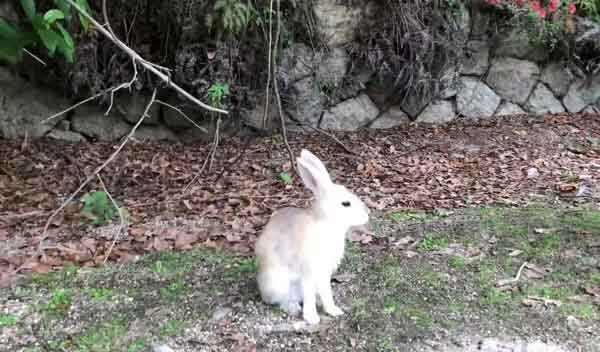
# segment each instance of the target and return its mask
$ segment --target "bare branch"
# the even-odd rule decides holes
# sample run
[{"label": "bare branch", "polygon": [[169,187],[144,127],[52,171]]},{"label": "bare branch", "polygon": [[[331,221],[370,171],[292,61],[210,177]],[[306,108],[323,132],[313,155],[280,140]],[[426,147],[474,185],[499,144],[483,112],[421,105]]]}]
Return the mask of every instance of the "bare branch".
[{"label": "bare branch", "polygon": [[188,99],[198,105],[207,110],[227,115],[229,113],[225,110],[221,109],[205,104],[171,81],[169,77],[163,73],[152,64],[147,61],[121,41],[114,35],[100,24],[76,3],[72,0],[67,0],[72,6],[86,18],[104,35],[112,41],[134,60],[134,65],[137,61],[148,70],[157,76],[169,86]]},{"label": "bare branch", "polygon": [[43,252],[43,242],[47,237],[46,233],[52,221],[75,197],[79,192],[105,168],[108,164],[114,160],[130,139],[148,114],[149,109],[155,101],[157,90],[154,89],[152,96],[144,111],[143,115],[133,127],[130,132],[122,141],[116,150],[112,153],[108,159],[97,168],[96,168],[92,174],[88,176],[84,182],[66,199],[60,207],[51,214],[44,227],[38,247],[38,252]]},{"label": "bare branch", "polygon": [[156,103],[166,106],[174,110],[184,117],[185,118],[196,127],[202,131],[206,133],[208,133],[208,131],[203,127],[199,125],[189,117],[180,109],[163,101],[159,100],[156,100]]},{"label": "bare branch", "polygon": [[116,231],[112,242],[104,257],[103,263],[106,263],[112,251],[122,232],[122,230],[126,225],[126,221],[120,208],[108,190],[99,174],[96,174],[97,177],[101,186],[111,201],[113,205],[118,212],[120,219],[120,224]]}]

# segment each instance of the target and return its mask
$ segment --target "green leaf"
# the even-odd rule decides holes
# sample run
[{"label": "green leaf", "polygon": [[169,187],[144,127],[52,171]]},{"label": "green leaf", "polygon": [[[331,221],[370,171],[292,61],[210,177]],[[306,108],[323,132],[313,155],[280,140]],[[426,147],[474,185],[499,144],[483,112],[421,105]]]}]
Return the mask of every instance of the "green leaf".
[{"label": "green leaf", "polygon": [[[92,11],[87,1],[88,0],[76,0],[77,5],[84,10],[87,14],[91,16],[92,15]],[[90,26],[90,21],[84,16],[80,13],[79,14],[79,18],[82,26],[85,31],[88,31]]]},{"label": "green leaf", "polygon": [[51,24],[55,22],[60,19],[64,19],[65,17],[64,13],[62,11],[55,9],[54,9],[47,11],[44,15],[44,21],[49,24]]},{"label": "green leaf", "polygon": [[0,37],[7,38],[15,38],[17,35],[17,30],[10,24],[7,21],[0,17]]},{"label": "green leaf", "polygon": [[52,56],[53,56],[56,50],[56,48],[58,44],[61,40],[63,40],[60,35],[53,30],[51,29],[43,29],[38,31],[38,33],[43,43],[48,50],[51,57]]},{"label": "green leaf", "polygon": [[293,183],[293,178],[290,174],[286,172],[283,172],[279,174],[279,177],[284,184],[288,185]]},{"label": "green leaf", "polygon": [[58,27],[63,37],[63,41],[59,42],[58,47],[65,57],[69,63],[72,63],[74,58],[75,45],[74,41],[71,36],[63,27],[59,22]]},{"label": "green leaf", "polygon": [[36,9],[34,0],[20,0],[22,6],[29,20],[33,20],[33,17],[34,19],[36,13]]},{"label": "green leaf", "polygon": [[65,15],[65,19],[70,22],[71,16],[71,6],[69,2],[65,0],[54,0],[54,2],[60,11]]},{"label": "green leaf", "polygon": [[6,41],[2,40],[0,43],[0,61],[5,61],[12,64],[16,64],[22,60],[23,47],[17,43],[12,41]]}]

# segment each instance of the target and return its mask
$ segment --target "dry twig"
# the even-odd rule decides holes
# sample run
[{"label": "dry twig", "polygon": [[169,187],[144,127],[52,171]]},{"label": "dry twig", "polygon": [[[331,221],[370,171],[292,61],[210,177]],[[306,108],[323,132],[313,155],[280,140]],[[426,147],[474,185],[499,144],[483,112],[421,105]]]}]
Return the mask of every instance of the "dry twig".
[{"label": "dry twig", "polygon": [[120,224],[116,231],[112,242],[104,258],[103,263],[106,263],[113,249],[121,234],[123,229],[126,225],[126,221],[124,217],[121,209],[116,202],[108,190],[99,174],[96,174],[97,177],[101,186],[111,201],[113,205],[118,212],[120,219]]}]

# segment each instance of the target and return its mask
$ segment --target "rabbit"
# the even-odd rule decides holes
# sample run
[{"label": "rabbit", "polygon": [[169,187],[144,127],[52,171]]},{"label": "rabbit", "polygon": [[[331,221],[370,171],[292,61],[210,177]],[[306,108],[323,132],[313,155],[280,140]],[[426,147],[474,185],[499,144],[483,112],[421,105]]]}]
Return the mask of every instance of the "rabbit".
[{"label": "rabbit", "polygon": [[297,315],[302,308],[302,317],[308,324],[317,324],[321,321],[317,311],[317,297],[324,311],[331,316],[338,316],[345,313],[334,303],[331,286],[331,277],[343,258],[346,234],[351,227],[367,225],[369,218],[369,209],[358,197],[342,185],[333,183],[325,166],[316,156],[304,148],[296,160],[298,172],[304,184],[314,195],[314,202],[309,209],[286,207],[274,212],[258,238],[255,247],[255,253],[258,263],[257,282],[262,300],[268,304],[278,305],[281,309],[291,315]]}]

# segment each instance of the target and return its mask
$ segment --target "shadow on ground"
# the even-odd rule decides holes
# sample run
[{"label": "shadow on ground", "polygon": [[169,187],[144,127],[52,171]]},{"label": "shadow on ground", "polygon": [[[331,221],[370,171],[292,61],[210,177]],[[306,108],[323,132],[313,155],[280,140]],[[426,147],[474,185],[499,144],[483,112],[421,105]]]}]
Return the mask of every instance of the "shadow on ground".
[{"label": "shadow on ground", "polygon": [[454,212],[402,212],[378,216],[373,222],[375,238],[369,246],[350,243],[342,266],[334,278],[334,293],[345,314],[342,318],[331,319],[322,314],[322,324],[310,329],[300,321],[260,302],[254,281],[255,263],[252,258],[224,250],[206,249],[183,252],[159,252],[147,256],[137,263],[113,264],[98,269],[68,267],[59,272],[34,276],[0,292],[0,351],[149,351],[169,348],[175,351],[576,351],[600,351],[600,210],[591,206],[532,204],[524,207],[477,207]]}]

